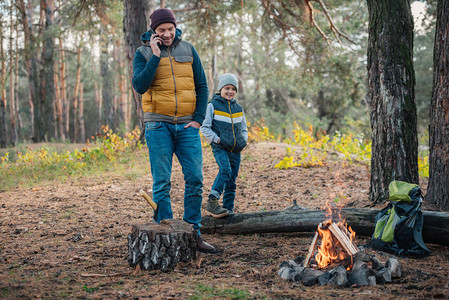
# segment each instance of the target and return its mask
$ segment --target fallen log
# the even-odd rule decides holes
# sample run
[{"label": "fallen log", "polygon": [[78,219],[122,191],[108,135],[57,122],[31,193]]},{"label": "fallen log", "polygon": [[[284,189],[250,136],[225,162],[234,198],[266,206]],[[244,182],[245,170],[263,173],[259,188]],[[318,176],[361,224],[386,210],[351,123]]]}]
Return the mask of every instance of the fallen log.
[{"label": "fallen log", "polygon": [[[274,211],[234,214],[224,218],[218,219],[206,216],[203,217],[201,231],[205,233],[219,233],[236,234],[290,232],[314,232],[319,224],[327,218],[325,210],[318,210],[298,209],[294,207],[281,211]],[[423,231],[423,238],[426,243],[431,243],[449,246],[449,212],[441,212],[423,211],[424,222]],[[374,229],[374,219],[376,214],[381,210],[369,209],[346,208],[341,210],[341,216],[352,228],[358,236],[372,236]]]}]

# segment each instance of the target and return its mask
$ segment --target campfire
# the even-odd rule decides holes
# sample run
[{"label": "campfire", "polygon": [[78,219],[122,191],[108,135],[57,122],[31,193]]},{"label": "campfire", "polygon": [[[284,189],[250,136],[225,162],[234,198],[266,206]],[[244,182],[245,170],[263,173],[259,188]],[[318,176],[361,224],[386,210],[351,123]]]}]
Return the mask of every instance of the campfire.
[{"label": "campfire", "polygon": [[392,278],[398,278],[402,276],[402,269],[397,259],[389,258],[384,265],[373,255],[368,254],[358,248],[355,242],[356,233],[352,229],[340,215],[342,207],[334,204],[326,208],[326,220],[320,223],[318,226],[307,253],[306,257],[299,256],[295,260],[291,260],[281,263],[278,275],[282,278],[292,281],[299,281],[308,286],[317,284],[322,285],[331,284],[345,287],[353,285],[357,286],[374,285],[381,283],[392,282]]},{"label": "campfire", "polygon": [[[342,220],[340,215],[341,207],[335,205],[327,207],[327,220],[319,224],[316,232],[311,244],[307,255],[302,266],[307,267],[310,265],[315,268],[324,269],[337,265],[343,265],[349,270],[352,266],[352,257],[360,251],[355,244],[355,233],[350,226],[348,226],[345,220]],[[321,244],[318,248],[318,252],[314,258],[314,262],[310,264],[314,253],[318,239],[319,237],[321,240]],[[334,222],[332,216],[336,210],[338,213],[338,223]]]}]

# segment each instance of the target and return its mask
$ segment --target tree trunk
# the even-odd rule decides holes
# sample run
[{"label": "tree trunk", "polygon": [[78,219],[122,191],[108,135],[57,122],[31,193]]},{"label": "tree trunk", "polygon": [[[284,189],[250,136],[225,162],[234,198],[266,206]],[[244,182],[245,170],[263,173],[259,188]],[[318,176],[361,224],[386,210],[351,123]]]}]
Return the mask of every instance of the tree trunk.
[{"label": "tree trunk", "polygon": [[121,40],[117,40],[115,44],[115,49],[114,47],[116,59],[118,63],[118,84],[120,95],[119,101],[118,108],[119,125],[123,124],[126,131],[130,131],[129,121],[127,117],[128,115],[128,108],[126,88],[126,79],[124,71],[125,67],[125,62],[122,56],[123,43]]},{"label": "tree trunk", "polygon": [[60,95],[61,117],[61,121],[60,119],[61,124],[57,124],[61,127],[60,132],[62,140],[66,140],[69,129],[69,111],[68,113],[69,105],[67,102],[66,74],[66,66],[65,51],[63,45],[63,40],[60,36],[59,40],[59,44],[60,60],[59,67],[60,89]]},{"label": "tree trunk", "polygon": [[113,102],[113,90],[114,86],[113,82],[113,78],[109,63],[110,55],[108,49],[110,42],[108,35],[105,29],[105,25],[101,24],[101,28],[100,43],[101,47],[100,60],[100,74],[102,81],[102,88],[103,110],[103,120],[102,125],[108,125],[111,129],[115,130],[114,126],[115,112],[115,108]]},{"label": "tree trunk", "polygon": [[[243,55],[244,49],[243,35],[242,34],[238,34],[236,38],[237,43],[235,46],[237,57],[237,65],[236,67],[238,79],[238,99],[240,104],[246,105],[245,100],[245,91],[244,86],[245,78],[244,74],[245,66]],[[242,16],[238,13],[237,20],[239,27],[243,27],[246,23],[242,20]]]},{"label": "tree trunk", "polygon": [[213,53],[210,58],[209,68],[208,73],[209,96],[209,99],[211,99],[216,91],[215,92],[216,87],[217,77],[217,50],[214,41],[214,49]]},{"label": "tree trunk", "polygon": [[64,132],[63,113],[61,96],[59,67],[57,62],[55,62],[54,71],[55,96],[56,112],[56,118],[58,133],[57,135],[59,139],[64,140],[63,135],[64,137]]},{"label": "tree trunk", "polygon": [[54,115],[54,102],[55,98],[53,70],[54,62],[54,36],[51,32],[54,21],[54,0],[41,0],[41,9],[45,19],[45,29],[42,36],[43,40],[42,49],[42,64],[40,90],[40,102],[39,109],[40,115],[38,120],[36,120],[39,127],[37,127],[38,131],[37,141],[49,141],[54,138],[54,128],[55,124]]},{"label": "tree trunk", "polygon": [[79,114],[79,121],[78,119],[79,125],[79,141],[83,143],[86,142],[85,126],[84,117],[84,87],[82,81],[80,85],[79,102],[79,111],[78,116]]},{"label": "tree trunk", "polygon": [[388,184],[394,180],[399,180],[419,184],[417,158],[418,141],[417,136],[417,123],[416,108],[414,100],[414,89],[415,81],[413,65],[413,20],[409,0],[392,1],[384,0],[368,0],[369,20],[368,67],[368,75],[370,114],[372,133],[372,149],[370,191],[370,199],[375,203],[379,203],[388,199]]},{"label": "tree trunk", "polygon": [[35,65],[35,60],[32,49],[32,15],[31,11],[32,7],[32,1],[29,2],[28,11],[23,0],[18,0],[18,8],[20,12],[21,16],[21,21],[23,25],[24,37],[24,47],[25,65],[27,73],[28,85],[28,100],[30,111],[30,136],[32,140],[34,140],[35,132],[34,121],[35,123],[34,117],[35,87],[35,77],[31,74],[33,74],[33,70],[32,66]]},{"label": "tree trunk", "polygon": [[[14,75],[14,90],[13,90],[15,102],[15,113],[17,120],[17,136],[18,140],[20,140],[22,135],[22,130],[23,126],[22,119],[19,113],[20,109],[19,102],[19,57],[18,49],[15,54]],[[19,35],[16,27],[16,31],[15,48],[19,49],[18,43],[19,39]]]},{"label": "tree trunk", "polygon": [[434,53],[433,82],[433,88],[430,111],[429,141],[430,145],[429,162],[429,183],[427,191],[426,199],[435,204],[442,209],[449,210],[449,92],[448,88],[449,84],[449,43],[449,30],[448,26],[449,22],[449,2],[444,0],[438,0]]},{"label": "tree trunk", "polygon": [[6,113],[7,107],[6,84],[5,73],[6,75],[5,55],[3,45],[3,38],[4,40],[3,31],[4,33],[3,27],[3,23],[1,19],[0,22],[0,58],[1,63],[0,78],[0,92],[1,96],[0,109],[0,148],[4,148],[8,146],[7,130]]},{"label": "tree trunk", "polygon": [[[156,8],[155,0],[150,0],[146,1],[142,0],[124,0],[124,21],[123,21],[126,49],[126,55],[128,63],[128,68],[129,78],[132,79],[133,75],[133,61],[134,55],[137,49],[142,43],[140,38],[141,34],[148,30],[150,23],[150,15]],[[143,113],[141,99],[141,95],[137,93],[134,89],[132,89],[135,108],[136,109],[133,123],[138,125],[143,133],[144,128],[143,125]]]},{"label": "tree trunk", "polygon": [[[316,230],[319,223],[328,218],[325,210],[289,209],[282,211],[273,211],[230,215],[229,217],[218,219],[206,216],[202,217],[202,226],[201,231],[205,233],[216,233],[237,234],[287,232],[312,232]],[[422,234],[425,242],[443,245],[449,245],[449,213],[445,212],[437,212],[423,211],[424,223]],[[374,229],[374,218],[380,210],[368,209],[343,209],[341,212],[341,218],[345,219],[348,225],[360,236],[372,236]]]},{"label": "tree trunk", "polygon": [[128,250],[129,254],[128,261],[131,266],[139,265],[141,269],[149,270],[158,269],[165,271],[173,269],[180,262],[188,262],[196,258],[196,244],[194,240],[194,234],[192,225],[180,220],[170,220],[168,224],[157,223],[153,224],[146,224],[134,225],[131,232],[128,236]]},{"label": "tree trunk", "polygon": [[78,46],[77,53],[77,63],[75,80],[75,84],[72,101],[70,105],[71,108],[69,113],[70,117],[70,122],[69,126],[70,130],[70,138],[72,142],[79,142],[79,129],[78,108],[79,92],[80,88],[81,78],[81,46]]},{"label": "tree trunk", "polygon": [[15,62],[14,55],[15,57],[14,50],[14,40],[13,36],[15,24],[13,17],[14,15],[13,7],[11,4],[10,9],[10,26],[9,49],[9,60],[10,64],[9,68],[10,82],[9,90],[10,102],[9,100],[10,106],[10,115],[11,133],[10,144],[14,147],[17,143],[17,138],[18,140],[17,134],[16,113],[16,109],[15,105],[16,103],[14,89],[14,69],[15,71],[14,62]]},{"label": "tree trunk", "polygon": [[[100,132],[101,127],[102,113],[102,94],[101,90],[98,85],[98,81],[96,80],[94,80],[95,100],[96,107],[97,111],[97,123],[96,132]],[[95,67],[95,63],[92,63],[91,68],[92,68],[92,72],[93,74],[97,74],[97,72]]]}]

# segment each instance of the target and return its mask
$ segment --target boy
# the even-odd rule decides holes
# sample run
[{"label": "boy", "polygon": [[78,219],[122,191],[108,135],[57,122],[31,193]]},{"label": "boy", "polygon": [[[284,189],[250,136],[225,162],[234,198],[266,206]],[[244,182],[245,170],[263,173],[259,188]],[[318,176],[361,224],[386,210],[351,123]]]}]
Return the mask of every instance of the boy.
[{"label": "boy", "polygon": [[[238,80],[236,76],[232,74],[225,74],[219,77],[218,93],[216,93],[208,104],[205,119],[200,129],[202,134],[210,141],[213,153],[216,161],[219,167],[219,172],[214,182],[211,190],[206,208],[208,214],[216,218],[221,218],[233,213],[236,185],[235,181],[238,174],[240,163],[240,153],[247,144],[248,134],[246,121],[242,107],[238,104],[234,98],[238,90]],[[223,208],[219,205],[218,201],[223,191]]]}]

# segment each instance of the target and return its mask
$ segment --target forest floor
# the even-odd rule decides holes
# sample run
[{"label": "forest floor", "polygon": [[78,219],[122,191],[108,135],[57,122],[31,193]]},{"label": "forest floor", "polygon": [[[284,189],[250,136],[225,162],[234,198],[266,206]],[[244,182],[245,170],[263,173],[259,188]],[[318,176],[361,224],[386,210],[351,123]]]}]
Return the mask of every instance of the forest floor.
[{"label": "forest floor", "polygon": [[[150,222],[152,214],[147,203],[137,194],[141,188],[151,189],[151,176],[128,176],[124,174],[109,174],[101,177],[77,178],[61,183],[53,182],[39,185],[32,188],[20,188],[0,192],[0,298],[14,299],[45,298],[113,299],[117,298],[134,299],[312,299],[335,298],[342,299],[449,298],[449,247],[427,244],[432,254],[425,259],[398,258],[404,270],[404,277],[390,284],[364,287],[339,288],[332,286],[321,286],[306,287],[301,284],[282,280],[278,275],[279,263],[306,254],[314,233],[232,235],[204,234],[205,239],[219,249],[217,254],[198,253],[196,262],[182,266],[170,272],[133,270],[128,263],[127,236],[133,225]],[[299,206],[314,209],[322,208],[326,202],[338,199],[348,207],[371,208],[368,198],[369,186],[369,170],[367,165],[349,164],[334,156],[329,159],[327,165],[320,167],[280,170],[273,167],[285,156],[285,145],[280,143],[261,142],[251,144],[244,150],[239,178],[235,212],[240,213],[287,209],[296,200]],[[178,163],[174,162],[171,193],[174,217],[182,220],[183,206],[183,177]],[[217,172],[217,167],[209,147],[204,149],[204,193],[205,199]],[[389,255],[368,248],[367,251],[385,262]],[[147,160],[145,146],[137,155],[140,163]],[[369,238],[360,237],[356,240],[359,245],[369,244]],[[433,210],[429,203],[424,203],[423,210]],[[427,183],[422,178],[421,186],[425,193]],[[141,168],[150,169],[146,162]],[[373,208],[382,208],[385,204]]]}]

